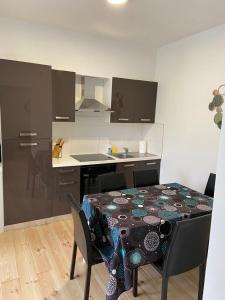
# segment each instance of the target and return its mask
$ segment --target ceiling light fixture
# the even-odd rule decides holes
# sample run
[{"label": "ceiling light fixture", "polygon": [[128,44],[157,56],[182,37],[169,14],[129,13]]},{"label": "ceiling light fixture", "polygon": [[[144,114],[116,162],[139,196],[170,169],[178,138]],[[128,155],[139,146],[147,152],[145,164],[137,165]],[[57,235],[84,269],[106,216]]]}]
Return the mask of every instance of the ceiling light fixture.
[{"label": "ceiling light fixture", "polygon": [[108,0],[109,3],[116,5],[124,4],[129,1],[127,0]]}]

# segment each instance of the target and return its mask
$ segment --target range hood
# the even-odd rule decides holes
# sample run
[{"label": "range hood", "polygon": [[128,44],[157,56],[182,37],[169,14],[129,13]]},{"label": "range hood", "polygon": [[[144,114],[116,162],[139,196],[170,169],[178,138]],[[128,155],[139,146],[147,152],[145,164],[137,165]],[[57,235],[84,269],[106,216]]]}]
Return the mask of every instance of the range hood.
[{"label": "range hood", "polygon": [[76,101],[75,107],[76,111],[85,112],[112,112],[112,111],[109,107],[98,100],[97,100],[95,96],[96,80],[98,80],[99,79],[94,77],[88,76],[82,76],[81,79],[81,98],[82,99],[77,102]]}]

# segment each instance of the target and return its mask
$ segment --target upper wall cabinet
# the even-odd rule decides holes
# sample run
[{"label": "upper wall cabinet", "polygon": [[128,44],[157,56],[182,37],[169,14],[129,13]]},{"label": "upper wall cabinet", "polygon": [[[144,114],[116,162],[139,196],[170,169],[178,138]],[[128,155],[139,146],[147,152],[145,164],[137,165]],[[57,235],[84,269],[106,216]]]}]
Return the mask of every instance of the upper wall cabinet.
[{"label": "upper wall cabinet", "polygon": [[157,90],[158,82],[153,82],[127,79],[119,78],[113,78],[112,85],[112,110],[114,111],[111,115],[111,123],[154,123],[155,119],[156,100],[157,94]]},{"label": "upper wall cabinet", "polygon": [[3,139],[8,139],[21,137],[50,138],[52,135],[52,125],[51,121],[52,109],[52,86],[51,67],[44,65],[0,59],[0,97],[2,116],[2,131]]},{"label": "upper wall cabinet", "polygon": [[52,70],[52,75],[53,97],[53,121],[58,122],[74,122],[75,120],[75,73],[66,71]]}]

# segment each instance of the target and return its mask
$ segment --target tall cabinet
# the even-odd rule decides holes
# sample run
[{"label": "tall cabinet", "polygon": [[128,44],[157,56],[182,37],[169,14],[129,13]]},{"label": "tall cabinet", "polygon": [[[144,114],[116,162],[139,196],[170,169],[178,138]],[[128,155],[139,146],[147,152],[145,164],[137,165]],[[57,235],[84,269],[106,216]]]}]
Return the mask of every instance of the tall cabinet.
[{"label": "tall cabinet", "polygon": [[0,95],[2,135],[3,171],[4,215],[6,225],[43,218],[51,216],[52,212],[51,198],[49,189],[52,169],[51,166],[51,149],[52,127],[51,121],[52,111],[52,92],[51,67],[49,66],[5,60],[0,60]]}]

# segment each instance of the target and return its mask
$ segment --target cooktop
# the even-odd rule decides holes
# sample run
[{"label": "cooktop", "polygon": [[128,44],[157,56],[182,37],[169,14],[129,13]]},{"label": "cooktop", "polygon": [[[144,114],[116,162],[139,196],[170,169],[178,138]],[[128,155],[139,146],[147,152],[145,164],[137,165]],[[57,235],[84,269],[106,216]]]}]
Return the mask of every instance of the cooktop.
[{"label": "cooktop", "polygon": [[87,154],[75,155],[71,155],[71,157],[81,162],[95,161],[108,160],[113,160],[113,158],[103,154],[97,153],[99,154]]}]

